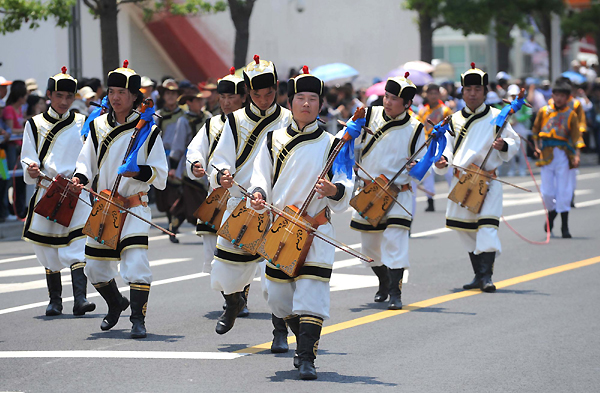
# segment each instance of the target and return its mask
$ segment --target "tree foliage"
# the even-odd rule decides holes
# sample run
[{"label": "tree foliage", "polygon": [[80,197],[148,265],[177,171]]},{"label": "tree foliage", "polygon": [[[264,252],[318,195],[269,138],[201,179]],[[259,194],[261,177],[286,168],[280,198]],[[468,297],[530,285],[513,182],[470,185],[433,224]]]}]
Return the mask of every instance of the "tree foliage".
[{"label": "tree foliage", "polygon": [[23,24],[27,24],[28,28],[33,29],[39,27],[39,23],[47,20],[51,18],[55,20],[58,27],[66,27],[71,20],[71,8],[74,4],[76,0],[50,0],[44,3],[38,0],[0,0],[0,33],[4,34],[20,30]]}]

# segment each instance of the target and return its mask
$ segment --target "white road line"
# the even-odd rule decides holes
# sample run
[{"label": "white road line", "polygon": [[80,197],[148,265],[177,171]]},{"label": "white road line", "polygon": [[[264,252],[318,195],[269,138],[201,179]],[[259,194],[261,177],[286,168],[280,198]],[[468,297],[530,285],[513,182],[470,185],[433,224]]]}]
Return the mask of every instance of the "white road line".
[{"label": "white road line", "polygon": [[232,360],[247,355],[247,354],[220,352],[174,352],[170,351],[166,352],[152,351],[113,351],[76,350],[72,351],[0,351],[0,358],[110,358],[133,359],[171,359],[204,360]]}]

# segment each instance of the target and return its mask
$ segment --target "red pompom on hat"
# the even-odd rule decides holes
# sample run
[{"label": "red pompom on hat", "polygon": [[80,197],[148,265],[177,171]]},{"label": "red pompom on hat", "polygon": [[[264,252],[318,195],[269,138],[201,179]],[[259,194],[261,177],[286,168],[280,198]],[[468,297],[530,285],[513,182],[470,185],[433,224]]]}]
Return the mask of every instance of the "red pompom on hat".
[{"label": "red pompom on hat", "polygon": [[61,69],[62,73],[65,74],[67,73],[67,67],[65,66],[64,65]]},{"label": "red pompom on hat", "polygon": [[260,59],[259,55],[255,54],[253,58],[257,65],[258,63],[259,65]]},{"label": "red pompom on hat", "polygon": [[410,74],[408,71],[406,72],[405,73],[404,77],[407,78],[408,78],[408,77]]},{"label": "red pompom on hat", "polygon": [[475,69],[475,64],[473,61],[471,64],[471,68],[474,69]]},{"label": "red pompom on hat", "polygon": [[302,68],[303,74],[309,74],[309,70],[308,66],[304,65]]},{"label": "red pompom on hat", "polygon": [[235,67],[232,66],[230,69],[230,75],[235,75]]},{"label": "red pompom on hat", "polygon": [[124,60],[123,64],[123,68],[128,68],[129,63],[128,60]]}]

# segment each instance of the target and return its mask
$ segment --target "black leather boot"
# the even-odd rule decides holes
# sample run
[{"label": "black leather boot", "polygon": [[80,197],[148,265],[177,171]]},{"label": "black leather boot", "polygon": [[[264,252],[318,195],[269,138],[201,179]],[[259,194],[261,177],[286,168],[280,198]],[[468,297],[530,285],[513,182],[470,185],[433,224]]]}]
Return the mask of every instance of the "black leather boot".
[{"label": "black leather boot", "polygon": [[428,204],[427,209],[426,207],[425,212],[434,212],[435,210],[434,206],[434,202],[433,198],[428,198],[427,202]]},{"label": "black leather boot", "polygon": [[495,292],[496,288],[492,281],[493,269],[495,258],[496,252],[486,252],[479,255],[480,261],[481,286],[481,290],[485,292]]},{"label": "black leather boot", "polygon": [[126,310],[129,306],[129,300],[120,293],[114,278],[108,282],[104,282],[93,284],[97,290],[105,300],[108,306],[108,312],[101,324],[101,330],[105,331],[110,329],[116,325],[122,311]]},{"label": "black leather boot", "polygon": [[481,288],[480,257],[469,251],[469,256],[471,261],[472,267],[475,274],[474,279],[470,283],[463,285],[463,289],[472,289]]},{"label": "black leather boot", "polygon": [[569,212],[562,212],[561,215],[561,224],[562,238],[572,238],[572,237],[569,231],[568,224],[568,216]]},{"label": "black leather boot", "polygon": [[[175,234],[178,232],[179,223],[177,217],[173,217],[172,214],[168,213],[167,212],[167,216],[169,224],[169,231]],[[175,235],[169,235],[169,240],[173,243],[178,245],[179,241],[176,237]]]},{"label": "black leather boot", "polygon": [[300,361],[299,374],[301,380],[311,380],[318,379],[314,362],[316,358],[321,331],[323,322],[322,318],[310,315],[302,315],[300,318],[299,329],[298,354]]},{"label": "black leather boot", "polygon": [[46,268],[46,278],[48,290],[50,301],[47,307],[45,314],[47,316],[57,316],[62,314],[62,308],[63,310],[61,294],[62,296],[62,290],[61,275],[59,270],[54,272]]},{"label": "black leather boot", "polygon": [[288,332],[286,324],[283,319],[279,318],[272,314],[272,323],[274,327],[273,334],[273,339],[271,347],[271,353],[284,353],[288,352],[289,348],[287,340]]},{"label": "black leather boot", "polygon": [[383,302],[387,300],[390,283],[389,275],[387,266],[384,265],[372,267],[373,272],[375,273],[379,280],[379,287],[377,293],[375,294],[374,301],[377,302]]},{"label": "black leather boot", "polygon": [[401,292],[402,294],[402,281],[404,270],[404,268],[398,269],[393,269],[389,269],[390,283],[390,287],[389,292],[390,298],[388,306],[388,310],[398,310],[402,309]]},{"label": "black leather boot", "polygon": [[76,316],[81,316],[88,312],[94,311],[97,306],[93,303],[86,300],[87,286],[87,278],[84,273],[85,262],[79,262],[71,265],[71,270],[73,293],[74,297],[73,314]]},{"label": "black leather boot", "polygon": [[[553,211],[548,211],[548,215],[549,227],[550,232],[552,231],[554,223],[555,217],[556,219],[558,212],[557,214],[556,210],[551,210]],[[547,232],[548,230],[547,224],[548,223],[544,222],[544,231]]]},{"label": "black leather boot", "polygon": [[[296,346],[298,347],[300,327],[300,316],[296,315],[292,315],[283,319],[288,327],[296,337]],[[293,364],[295,368],[300,368],[300,359],[298,355],[298,350],[296,350],[294,355]]]},{"label": "black leather boot", "polygon": [[242,296],[244,300],[244,306],[243,308],[238,315],[238,317],[245,317],[249,316],[248,302],[248,298],[250,286],[250,284],[249,284],[245,286],[243,291],[242,292]]},{"label": "black leather boot", "polygon": [[242,296],[242,292],[238,292],[224,296],[226,300],[226,308],[222,315],[218,319],[216,327],[216,333],[220,334],[224,334],[231,330],[238,315],[243,308],[245,304],[245,302]]},{"label": "black leather boot", "polygon": [[130,319],[132,323],[131,338],[146,338],[147,334],[145,324],[145,319],[150,288],[150,284],[130,283],[131,312]]}]

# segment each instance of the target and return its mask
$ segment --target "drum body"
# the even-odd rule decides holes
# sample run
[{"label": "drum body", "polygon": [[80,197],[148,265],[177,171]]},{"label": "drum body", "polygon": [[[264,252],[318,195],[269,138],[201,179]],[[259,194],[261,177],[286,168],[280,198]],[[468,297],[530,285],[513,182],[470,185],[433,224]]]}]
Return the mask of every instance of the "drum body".
[{"label": "drum body", "polygon": [[[362,217],[370,223],[374,227],[376,228],[385,215],[391,208],[394,202],[390,196],[381,189],[387,186],[390,181],[383,175],[381,175],[369,183],[355,196],[351,199],[350,204],[358,213]],[[386,190],[396,198],[400,190],[395,184],[391,184]]]},{"label": "drum body", "polygon": [[260,214],[251,208],[246,206],[246,197],[242,199],[231,214],[223,224],[217,233],[220,236],[231,242],[234,246],[238,247],[251,254],[256,254],[259,246],[267,232],[270,222],[270,216],[266,213]]},{"label": "drum body", "polygon": [[222,187],[218,187],[211,192],[201,205],[194,213],[194,215],[201,223],[212,227],[212,229],[218,230],[220,229],[223,216],[226,210],[227,204],[230,194],[228,190]]},{"label": "drum body", "polygon": [[47,219],[65,227],[69,227],[74,211],[77,205],[78,199],[80,192],[71,192],[68,187],[69,183],[68,179],[59,174],[54,179],[44,195],[39,201],[35,207],[34,212],[46,218]]},{"label": "drum body", "polygon": [[[104,245],[114,250],[117,249],[126,216],[126,212],[113,204],[97,197],[93,206],[92,211],[83,229],[84,234],[92,238],[99,243]],[[111,190],[102,190],[100,195],[118,204],[123,207],[127,208],[127,199],[118,194],[112,195]]]}]

